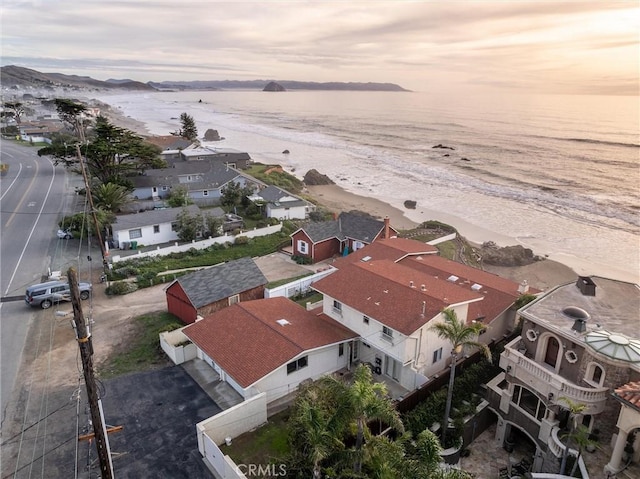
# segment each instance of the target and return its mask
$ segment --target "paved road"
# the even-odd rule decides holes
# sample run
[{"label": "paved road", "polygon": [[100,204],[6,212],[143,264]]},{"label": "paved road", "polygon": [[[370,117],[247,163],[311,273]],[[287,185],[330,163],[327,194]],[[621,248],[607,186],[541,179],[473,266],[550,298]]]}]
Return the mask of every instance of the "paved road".
[{"label": "paved road", "polygon": [[[39,282],[50,266],[56,267],[52,262],[61,255],[61,244],[55,235],[62,212],[72,209],[76,199],[74,194],[69,194],[66,171],[61,167],[55,167],[49,159],[37,157],[37,148],[25,146],[3,140],[0,149],[0,158],[2,162],[10,165],[8,174],[0,179],[0,236],[0,295],[5,296],[22,296],[27,286]],[[18,367],[20,363],[29,326],[37,312],[25,307],[24,301],[0,303],[1,372],[0,401],[3,421],[6,408],[12,392]]]}]

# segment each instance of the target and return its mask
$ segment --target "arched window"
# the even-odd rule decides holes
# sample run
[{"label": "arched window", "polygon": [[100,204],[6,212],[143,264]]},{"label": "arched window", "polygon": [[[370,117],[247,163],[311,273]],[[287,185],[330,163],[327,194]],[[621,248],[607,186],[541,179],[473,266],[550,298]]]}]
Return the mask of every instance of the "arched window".
[{"label": "arched window", "polygon": [[605,374],[603,367],[596,363],[591,362],[587,367],[585,377],[585,381],[594,386],[601,386],[604,384]]},{"label": "arched window", "polygon": [[524,387],[519,385],[515,385],[511,401],[531,416],[540,422],[545,417],[547,409],[544,403],[535,393]]},{"label": "arched window", "polygon": [[555,369],[557,364],[559,349],[560,351],[560,346],[558,340],[552,336],[548,338],[546,345],[546,350],[544,360],[545,363],[549,365]]}]

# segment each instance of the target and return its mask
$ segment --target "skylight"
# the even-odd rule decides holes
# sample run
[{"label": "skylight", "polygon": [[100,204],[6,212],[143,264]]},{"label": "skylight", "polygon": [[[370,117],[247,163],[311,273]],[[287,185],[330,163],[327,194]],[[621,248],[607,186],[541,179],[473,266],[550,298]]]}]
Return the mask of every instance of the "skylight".
[{"label": "skylight", "polygon": [[482,289],[482,285],[476,283],[471,286],[472,291],[473,290],[476,291],[480,291]]},{"label": "skylight", "polygon": [[459,277],[455,276],[456,275],[452,275],[447,278],[448,281],[456,283],[454,282],[458,281]]},{"label": "skylight", "polygon": [[279,319],[276,321],[279,325],[284,326],[291,324],[288,320],[284,319]]}]

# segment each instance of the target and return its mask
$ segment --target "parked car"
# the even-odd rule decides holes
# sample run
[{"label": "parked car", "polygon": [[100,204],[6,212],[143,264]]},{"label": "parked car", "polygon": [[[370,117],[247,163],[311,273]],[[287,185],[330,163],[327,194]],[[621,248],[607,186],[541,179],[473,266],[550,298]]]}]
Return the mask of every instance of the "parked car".
[{"label": "parked car", "polygon": [[[54,304],[64,301],[71,301],[69,284],[64,281],[51,281],[34,285],[27,288],[25,295],[25,301],[27,305],[34,307],[40,307],[43,309],[48,309]],[[85,300],[90,297],[92,289],[92,284],[87,282],[79,282],[80,299]]]},{"label": "parked car", "polygon": [[58,229],[57,234],[58,238],[65,239],[69,239],[73,238],[73,235],[69,228],[65,229]]}]

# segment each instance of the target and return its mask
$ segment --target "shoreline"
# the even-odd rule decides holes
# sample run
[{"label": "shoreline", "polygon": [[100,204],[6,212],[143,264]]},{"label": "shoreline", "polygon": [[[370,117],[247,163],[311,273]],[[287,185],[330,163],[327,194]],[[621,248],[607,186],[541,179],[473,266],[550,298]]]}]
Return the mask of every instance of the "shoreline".
[{"label": "shoreline", "polygon": [[[479,245],[487,241],[493,241],[500,246],[508,246],[521,244],[525,247],[531,247],[516,238],[509,237],[470,223],[445,212],[426,209],[419,206],[416,210],[404,210],[392,199],[379,199],[352,193],[337,183],[332,185],[317,185],[307,186],[304,193],[313,198],[321,205],[335,212],[358,210],[379,218],[389,217],[393,226],[399,229],[411,229],[428,220],[436,220],[455,227],[458,233],[470,242]],[[576,257],[562,257],[538,251],[533,248],[535,254],[545,257],[546,259],[526,266],[512,267],[496,267],[485,264],[485,270],[516,281],[527,279],[532,287],[543,289],[573,281],[580,275],[594,275],[618,279],[635,283],[636,280],[623,272],[615,270],[605,272],[595,273],[591,264]],[[93,99],[104,112],[103,113],[114,125],[128,129],[143,137],[153,136],[145,123],[124,114],[121,110],[102,101]]]}]

